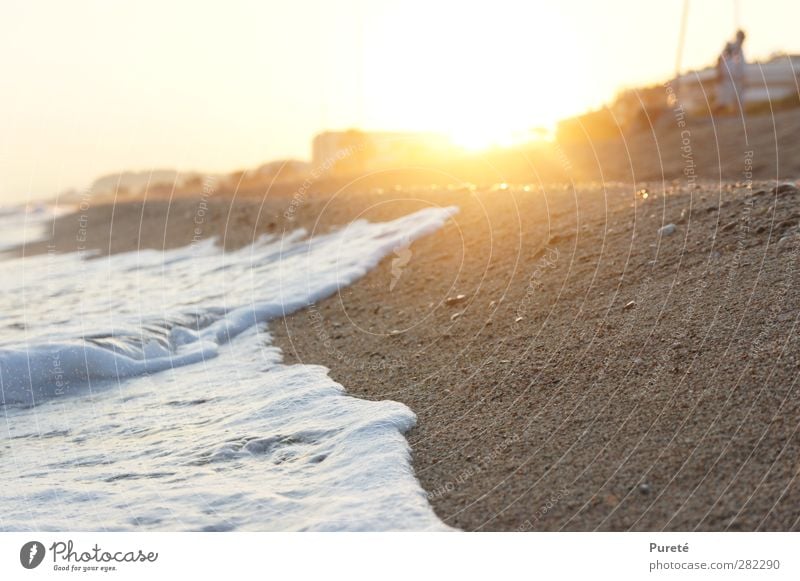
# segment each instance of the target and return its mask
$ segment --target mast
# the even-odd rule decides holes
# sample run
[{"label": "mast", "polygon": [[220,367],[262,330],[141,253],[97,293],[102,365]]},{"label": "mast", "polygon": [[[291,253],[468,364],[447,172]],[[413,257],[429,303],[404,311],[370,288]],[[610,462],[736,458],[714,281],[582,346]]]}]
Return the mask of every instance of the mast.
[{"label": "mast", "polygon": [[677,98],[679,94],[680,75],[686,31],[688,18],[689,0],[684,0],[683,4],[680,28],[675,67],[675,94]]}]

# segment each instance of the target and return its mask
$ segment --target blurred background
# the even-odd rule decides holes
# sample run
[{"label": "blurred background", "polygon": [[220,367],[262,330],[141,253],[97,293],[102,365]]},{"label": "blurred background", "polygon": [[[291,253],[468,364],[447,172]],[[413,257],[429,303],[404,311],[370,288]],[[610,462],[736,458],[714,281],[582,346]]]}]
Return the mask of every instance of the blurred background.
[{"label": "blurred background", "polygon": [[[769,82],[790,90],[769,99],[789,108],[797,98],[796,77],[800,63],[786,55],[800,54],[800,8],[796,2],[781,0],[636,1],[476,2],[373,0],[196,3],[185,1],[75,2],[10,0],[0,8],[0,158],[0,203],[51,197],[95,185],[95,193],[131,194],[164,183],[170,191],[199,188],[199,175],[217,174],[242,188],[263,191],[263,184],[297,180],[348,146],[360,151],[339,167],[338,173],[417,166],[421,159],[465,181],[535,180],[547,163],[530,172],[530,159],[555,159],[564,154],[544,147],[559,140],[579,170],[582,153],[570,153],[575,140],[620,137],[614,133],[647,129],[666,102],[663,84],[681,72],[707,71],[694,79],[712,85],[716,59],[739,27],[748,32],[744,48],[748,63],[775,63],[754,99],[762,101]],[[535,145],[523,165],[496,157],[498,150]],[[490,162],[498,175],[473,175],[476,154],[487,160],[487,150],[496,152]]]}]

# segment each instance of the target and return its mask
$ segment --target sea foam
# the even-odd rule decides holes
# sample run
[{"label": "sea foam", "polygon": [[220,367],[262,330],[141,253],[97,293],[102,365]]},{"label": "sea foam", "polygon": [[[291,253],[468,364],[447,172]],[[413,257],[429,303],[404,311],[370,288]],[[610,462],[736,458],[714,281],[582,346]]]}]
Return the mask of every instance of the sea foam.
[{"label": "sea foam", "polygon": [[416,423],[414,413],[401,403],[353,399],[317,365],[282,365],[280,351],[272,346],[265,323],[313,304],[359,279],[392,251],[440,228],[457,209],[431,208],[383,224],[357,221],[330,234],[309,237],[303,232],[262,238],[246,248],[224,253],[210,240],[171,251],[142,251],[86,260],[77,255],[48,255],[0,261],[0,274],[7,282],[0,324],[0,391],[8,426],[5,450],[9,461],[1,478],[0,527],[5,530],[77,529],[150,530],[371,530],[392,529],[435,530],[447,528],[433,513],[411,470],[408,444],[402,435]]}]

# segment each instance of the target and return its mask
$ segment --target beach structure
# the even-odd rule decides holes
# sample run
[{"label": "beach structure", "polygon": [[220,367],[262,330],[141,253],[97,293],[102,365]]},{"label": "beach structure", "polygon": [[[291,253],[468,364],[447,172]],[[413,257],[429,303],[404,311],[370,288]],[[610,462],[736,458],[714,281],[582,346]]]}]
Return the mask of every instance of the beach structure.
[{"label": "beach structure", "polygon": [[401,132],[370,132],[352,129],[344,131],[328,131],[317,135],[312,142],[312,169],[317,173],[334,177],[351,175],[371,171],[402,168],[447,152],[451,145],[446,137],[433,133]]},{"label": "beach structure", "polygon": [[[745,109],[761,106],[789,104],[797,100],[800,87],[800,55],[785,55],[775,56],[764,62],[745,63],[743,73],[743,87],[739,96]],[[676,88],[677,98],[685,110],[699,112],[706,111],[712,107],[717,98],[717,67],[710,66],[700,70],[687,72],[678,76],[671,81],[671,85]]]}]

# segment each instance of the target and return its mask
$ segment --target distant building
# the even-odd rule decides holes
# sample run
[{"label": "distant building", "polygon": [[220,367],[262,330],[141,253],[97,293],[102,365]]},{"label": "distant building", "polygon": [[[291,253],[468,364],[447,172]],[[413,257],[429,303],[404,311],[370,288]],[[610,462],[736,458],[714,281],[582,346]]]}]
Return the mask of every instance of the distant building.
[{"label": "distant building", "polygon": [[90,189],[93,195],[126,195],[131,194],[138,195],[145,191],[154,191],[158,189],[170,190],[182,187],[185,183],[197,175],[191,172],[181,172],[170,169],[159,169],[161,170],[127,171],[102,176],[94,181]]},{"label": "distant building", "polygon": [[382,169],[395,169],[415,164],[446,152],[450,146],[450,141],[440,135],[428,133],[394,132],[366,132],[357,130],[333,131],[321,133],[314,138],[312,148],[312,170],[322,175],[344,176]]},{"label": "distant building", "polygon": [[[746,63],[744,67],[744,90],[740,98],[745,106],[753,106],[782,103],[793,99],[797,100],[798,86],[800,86],[800,55],[778,55],[764,62]],[[717,85],[717,71],[715,67],[708,67],[698,71],[691,71],[672,80],[671,84],[677,89],[679,103],[688,111],[708,111],[710,104],[713,106]]]},{"label": "distant building", "polygon": [[307,162],[290,159],[285,160],[279,160],[265,163],[258,167],[255,171],[258,175],[266,177],[274,177],[286,180],[292,180],[304,175],[309,171],[310,167]]},{"label": "distant building", "polygon": [[[717,69],[711,66],[697,71],[691,71],[672,79],[668,83],[630,89],[620,92],[612,103],[605,107],[558,122],[557,134],[559,141],[568,142],[619,138],[621,132],[646,130],[663,119],[674,123],[674,115],[665,113],[679,104],[687,114],[706,116],[715,111],[715,101],[718,88]],[[800,106],[798,91],[800,84],[800,55],[780,55],[763,62],[745,63],[743,87],[741,98],[745,111],[752,112],[775,110]],[[670,102],[670,96],[676,97],[678,102]]]}]

